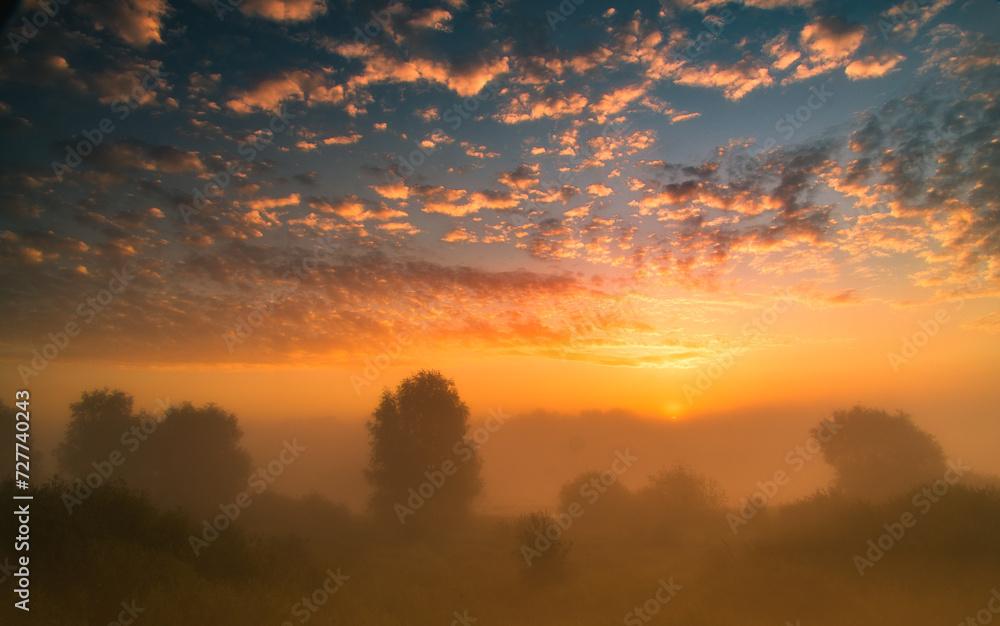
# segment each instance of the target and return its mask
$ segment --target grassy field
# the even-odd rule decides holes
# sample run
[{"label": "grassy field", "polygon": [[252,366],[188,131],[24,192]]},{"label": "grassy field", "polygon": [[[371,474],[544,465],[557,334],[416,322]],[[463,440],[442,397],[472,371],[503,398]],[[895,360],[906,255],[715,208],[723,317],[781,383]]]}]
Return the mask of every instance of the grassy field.
[{"label": "grassy field", "polygon": [[429,625],[436,624],[572,625],[625,624],[726,625],[958,624],[988,606],[992,590],[1000,585],[1000,498],[995,490],[956,487],[860,575],[854,559],[912,504],[906,496],[876,506],[823,495],[759,515],[734,535],[723,516],[683,521],[660,528],[634,516],[587,525],[584,517],[559,538],[569,548],[557,564],[526,566],[520,551],[524,532],[513,519],[478,518],[433,538],[403,539],[318,498],[294,501],[276,496],[259,502],[196,557],[188,543],[198,524],[178,512],[163,512],[122,485],[108,485],[68,517],[59,498],[61,484],[49,483],[34,500],[31,623],[87,625],[115,623],[125,601],[145,609],[134,621],[139,626],[271,624]]}]

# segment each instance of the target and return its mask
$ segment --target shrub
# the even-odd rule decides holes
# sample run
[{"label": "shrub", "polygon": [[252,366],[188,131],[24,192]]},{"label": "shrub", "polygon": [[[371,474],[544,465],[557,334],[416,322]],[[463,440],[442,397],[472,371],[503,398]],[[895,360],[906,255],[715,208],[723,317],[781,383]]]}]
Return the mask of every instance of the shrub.
[{"label": "shrub", "polygon": [[551,515],[543,511],[533,511],[519,517],[515,527],[515,535],[519,544],[517,555],[523,567],[523,573],[527,580],[546,582],[565,576],[568,553],[572,545],[572,541],[565,540],[563,536],[564,530]]}]

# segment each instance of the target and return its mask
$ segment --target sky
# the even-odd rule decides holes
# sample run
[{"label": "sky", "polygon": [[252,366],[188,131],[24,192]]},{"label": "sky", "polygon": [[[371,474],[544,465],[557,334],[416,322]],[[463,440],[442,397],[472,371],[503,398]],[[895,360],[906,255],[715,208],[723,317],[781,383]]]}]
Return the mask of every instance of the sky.
[{"label": "sky", "polygon": [[246,420],[331,416],[360,419],[371,412],[382,390],[421,368],[441,369],[477,414],[492,408],[570,412],[619,408],[657,420],[690,419],[754,407],[807,406],[810,419],[859,402],[976,425],[994,435],[1000,343],[1000,87],[999,4],[990,0],[882,2],[786,0],[636,2],[554,1],[335,2],[324,0],[71,0],[44,14],[40,2],[25,2],[4,25],[0,69],[0,274],[0,389],[31,388],[37,407],[62,418],[82,391],[105,386],[126,389],[151,411],[157,398],[219,403]]}]

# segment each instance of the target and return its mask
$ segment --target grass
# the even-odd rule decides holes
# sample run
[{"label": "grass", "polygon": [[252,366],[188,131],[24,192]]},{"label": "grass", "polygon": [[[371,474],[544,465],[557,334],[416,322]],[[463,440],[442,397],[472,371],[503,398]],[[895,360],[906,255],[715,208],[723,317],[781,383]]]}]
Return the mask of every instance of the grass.
[{"label": "grass", "polygon": [[[385,538],[372,524],[337,511],[289,521],[295,536],[283,533],[277,519],[257,520],[248,509],[244,528],[226,535],[196,559],[187,547],[188,527],[142,499],[108,489],[107,495],[52,527],[40,516],[33,525],[33,623],[60,625],[114,622],[122,601],[134,600],[145,609],[135,626],[292,624],[378,626],[462,624],[454,614],[478,619],[475,625],[572,626],[622,624],[630,611],[651,601],[662,579],[682,586],[648,623],[668,625],[756,625],[956,624],[987,606],[991,590],[1000,584],[1000,498],[995,491],[957,489],[860,577],[851,558],[910,505],[907,497],[875,506],[818,496],[756,518],[734,536],[724,524],[682,532],[664,530],[662,540],[649,540],[650,519],[622,518],[617,525],[601,528],[573,527],[565,535],[572,542],[559,575],[525,576],[517,520],[480,517],[465,527],[422,542]],[[321,587],[329,569],[351,576],[316,612],[295,605]],[[57,506],[58,486],[35,495],[39,512]],[[76,536],[66,524],[88,530]]]}]

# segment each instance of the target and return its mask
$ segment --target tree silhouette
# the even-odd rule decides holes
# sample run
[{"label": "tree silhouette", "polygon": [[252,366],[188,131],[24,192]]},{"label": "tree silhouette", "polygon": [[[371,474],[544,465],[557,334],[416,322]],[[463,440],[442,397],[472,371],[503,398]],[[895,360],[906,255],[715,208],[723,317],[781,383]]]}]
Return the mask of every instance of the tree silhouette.
[{"label": "tree silhouette", "polygon": [[149,439],[148,453],[138,450],[143,468],[140,485],[148,490],[154,499],[169,506],[179,506],[198,514],[218,513],[216,508],[224,499],[227,503],[239,492],[245,489],[252,469],[249,455],[239,444],[242,433],[235,415],[213,404],[197,407],[188,402],[169,409]]},{"label": "tree silhouette", "polygon": [[[56,450],[60,471],[81,479],[102,467],[109,480],[123,479],[132,487],[146,490],[154,501],[169,507],[180,506],[198,515],[212,512],[223,500],[228,501],[245,487],[251,471],[250,456],[238,445],[242,434],[234,415],[212,404],[199,408],[186,403],[168,409],[161,420],[144,412],[133,413],[133,396],[119,390],[105,389],[82,393],[81,400],[70,405],[71,413],[64,440]],[[117,453],[116,463],[111,464],[108,459],[113,452]]]},{"label": "tree silhouette", "polygon": [[894,416],[887,412],[858,405],[850,410],[841,410],[834,413],[832,427],[822,424],[811,431],[821,444],[824,460],[831,465],[836,474],[834,485],[848,495],[872,499],[877,501],[905,491],[917,485],[940,478],[946,470],[944,452],[934,437],[918,428],[907,413],[900,411]]},{"label": "tree silhouette", "polygon": [[[122,391],[105,388],[83,393],[80,400],[70,404],[71,417],[66,429],[64,440],[55,450],[59,470],[71,476],[82,477],[95,470],[92,463],[106,461],[112,452],[123,448],[121,437],[141,422],[133,413],[134,397]],[[125,469],[117,476],[121,478],[135,470]]]},{"label": "tree silhouette", "polygon": [[613,528],[631,514],[632,494],[617,479],[613,472],[593,470],[581,473],[561,487],[559,493],[559,511],[568,513],[575,504],[583,514],[579,515],[578,526],[585,528],[605,530]]},{"label": "tree silhouette", "polygon": [[671,508],[678,509],[716,511],[724,507],[726,500],[725,493],[717,481],[699,474],[683,463],[678,463],[669,469],[661,469],[657,474],[650,476],[649,484],[640,491],[644,497],[653,499]]},{"label": "tree silhouette", "polygon": [[369,504],[378,518],[397,520],[407,529],[423,530],[446,527],[468,515],[473,500],[482,488],[481,459],[473,444],[465,439],[468,428],[469,409],[459,396],[453,381],[446,378],[438,371],[422,370],[398,384],[395,393],[386,388],[367,426],[370,436],[370,462],[365,474],[374,491]]},{"label": "tree silhouette", "polygon": [[720,518],[726,503],[726,496],[718,481],[699,474],[681,462],[668,469],[661,469],[657,474],[650,476],[648,484],[636,493],[636,498],[641,517],[648,521],[648,529],[655,534],[669,533],[664,539],[676,538],[678,533],[716,521]]}]

